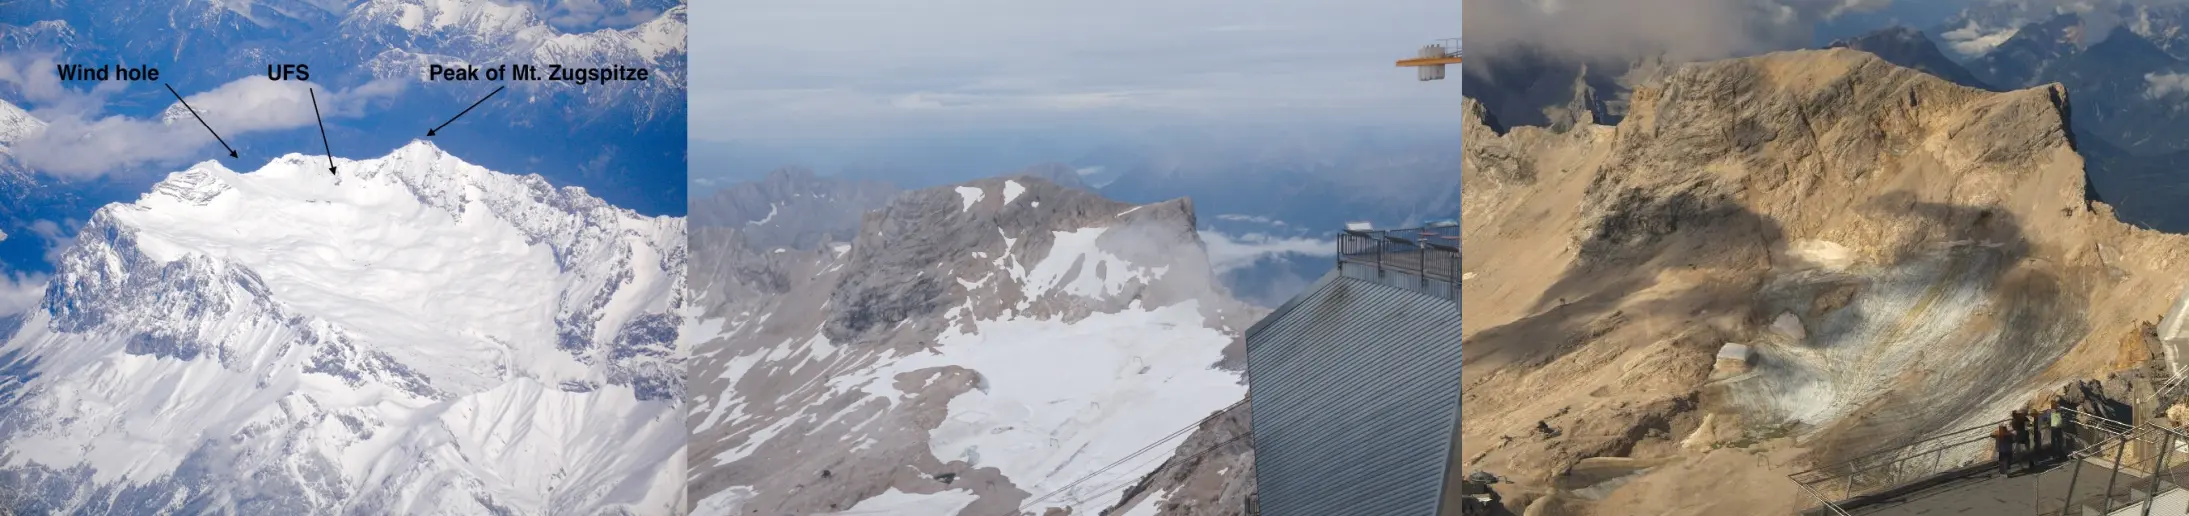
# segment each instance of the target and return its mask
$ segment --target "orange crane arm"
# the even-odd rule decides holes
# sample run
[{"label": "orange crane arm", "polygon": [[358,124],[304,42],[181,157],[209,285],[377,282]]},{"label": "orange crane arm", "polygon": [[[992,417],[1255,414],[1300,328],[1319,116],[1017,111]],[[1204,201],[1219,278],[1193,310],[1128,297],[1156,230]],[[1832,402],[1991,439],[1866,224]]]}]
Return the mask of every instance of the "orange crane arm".
[{"label": "orange crane arm", "polygon": [[1449,64],[1461,64],[1461,56],[1448,56],[1446,57],[1420,58],[1401,60],[1396,62],[1398,67],[1412,67]]}]

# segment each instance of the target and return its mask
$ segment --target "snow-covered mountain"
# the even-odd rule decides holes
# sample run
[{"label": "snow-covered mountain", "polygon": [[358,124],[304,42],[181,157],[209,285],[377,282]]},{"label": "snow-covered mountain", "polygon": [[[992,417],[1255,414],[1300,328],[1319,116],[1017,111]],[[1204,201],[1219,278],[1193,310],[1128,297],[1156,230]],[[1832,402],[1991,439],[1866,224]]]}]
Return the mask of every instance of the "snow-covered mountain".
[{"label": "snow-covered mountain", "polygon": [[2064,15],[2086,22],[2050,36],[2068,36],[2062,41],[2083,46],[2093,45],[2115,28],[2122,28],[2149,40],[2173,55],[2189,58],[2189,11],[2189,5],[2178,2],[2150,2],[2130,0],[2082,0],[2071,2],[2057,2],[2049,0],[1983,0],[1971,3],[1932,29],[1944,42],[1945,49],[1961,57],[1973,59],[1995,51],[2001,45],[2032,25],[2040,25]]},{"label": "snow-covered mountain", "polygon": [[614,108],[635,109],[628,114],[643,122],[671,112],[682,113],[687,19],[686,6],[679,4],[648,21],[626,29],[568,33],[554,29],[529,5],[479,1],[371,0],[350,8],[338,26],[349,50],[385,49],[369,55],[353,55],[374,78],[422,80],[428,64],[468,63],[489,66],[507,63],[560,64],[567,66],[646,66],[656,77],[644,82],[593,83],[581,86],[555,82],[508,82],[532,96],[576,95],[588,109],[566,113],[575,116]]},{"label": "snow-covered mountain", "polygon": [[463,162],[428,143],[412,143],[383,158],[336,161],[342,173],[328,175],[325,156],[283,155],[255,172],[239,173],[209,161],[170,175],[139,200],[98,209],[60,260],[39,308],[0,320],[0,494],[0,504],[36,513],[446,514],[667,513],[682,505],[683,359],[673,345],[681,329],[686,248],[682,218],[645,217],[536,177],[502,174]]},{"label": "snow-covered mountain", "polygon": [[[432,139],[472,162],[513,173],[541,173],[559,184],[586,186],[597,196],[646,214],[683,215],[686,126],[686,4],[659,0],[620,0],[591,4],[618,22],[587,29],[559,28],[537,3],[490,0],[276,0],[185,2],[154,0],[90,2],[64,1],[13,3],[0,10],[0,52],[43,58],[59,63],[142,64],[160,67],[162,81],[188,95],[262,77],[269,64],[307,64],[321,102],[332,92],[359,92],[372,103],[353,116],[328,115],[325,125],[335,153],[380,154],[422,136],[502,85],[508,88]],[[549,66],[646,68],[649,80],[576,83],[569,81],[428,81],[431,64],[490,66],[536,64],[544,79]],[[228,131],[233,126],[201,105],[200,111],[242,154],[259,158],[296,148],[321,148],[318,130]],[[104,93],[108,115],[198,124],[172,103],[171,93],[155,84]],[[0,99],[37,99],[16,82],[0,81]],[[560,145],[515,147],[507,142],[544,140]],[[171,170],[182,164],[169,162],[147,172]]]},{"label": "snow-covered mountain", "polygon": [[[696,514],[1016,514],[1064,507],[1083,515],[1167,496],[1172,484],[1145,481],[1180,448],[1193,425],[1245,395],[1239,334],[1262,312],[1231,299],[1216,282],[1196,231],[1193,204],[1183,199],[1135,206],[1026,175],[906,192],[866,215],[855,239],[798,246],[759,246],[738,225],[694,233],[695,332],[685,335],[692,343],[689,486]],[[1241,476],[1246,468],[1208,468]]]},{"label": "snow-covered mountain", "polygon": [[42,131],[47,124],[17,106],[0,100],[0,220],[8,220],[16,216],[16,209],[31,192],[31,187],[36,184],[32,172],[14,160],[11,144]]}]

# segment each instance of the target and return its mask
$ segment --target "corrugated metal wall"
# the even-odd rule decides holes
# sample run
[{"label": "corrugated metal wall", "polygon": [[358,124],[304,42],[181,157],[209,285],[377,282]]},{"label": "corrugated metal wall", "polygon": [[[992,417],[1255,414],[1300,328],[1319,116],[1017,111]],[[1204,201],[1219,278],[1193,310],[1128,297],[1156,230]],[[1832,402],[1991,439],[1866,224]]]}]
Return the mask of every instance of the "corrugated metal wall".
[{"label": "corrugated metal wall", "polygon": [[1247,339],[1255,464],[1261,513],[1270,516],[1433,516],[1438,510],[1458,409],[1460,327],[1456,301],[1334,271],[1247,331]]},{"label": "corrugated metal wall", "polygon": [[1346,277],[1379,283],[1399,288],[1420,292],[1434,297],[1452,300],[1458,299],[1458,282],[1444,281],[1402,271],[1388,270],[1380,270],[1368,264],[1345,262],[1341,262],[1336,270]]}]

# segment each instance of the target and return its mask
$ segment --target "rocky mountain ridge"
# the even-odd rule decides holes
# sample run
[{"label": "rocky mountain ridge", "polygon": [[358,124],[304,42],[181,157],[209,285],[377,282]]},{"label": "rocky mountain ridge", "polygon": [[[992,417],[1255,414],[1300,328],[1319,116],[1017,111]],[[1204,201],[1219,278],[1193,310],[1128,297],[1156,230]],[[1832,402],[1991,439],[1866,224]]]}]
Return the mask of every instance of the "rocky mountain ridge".
[{"label": "rocky mountain ridge", "polygon": [[[1241,399],[1237,335],[1259,312],[1231,300],[1212,282],[1188,200],[1129,206],[1028,175],[906,192],[864,215],[857,238],[812,249],[747,249],[733,268],[758,269],[781,281],[731,297],[716,289],[700,292],[705,333],[696,335],[690,485],[697,514],[863,511],[934,514],[992,514],[1067,509],[1086,514],[1121,505],[1226,496],[1147,477],[1167,456],[1168,447],[1105,471],[1101,467]],[[1175,466],[1178,479],[1221,473],[1226,462],[1210,456],[1207,468]],[[735,238],[741,227],[695,234],[695,247],[729,246],[700,238]]]},{"label": "rocky mountain ridge", "polygon": [[[1464,167],[1463,268],[1473,276],[1463,294],[1465,364],[1462,370],[1465,465],[1511,477],[1518,506],[1541,504],[1565,514],[1624,514],[1623,508],[1651,507],[1687,514],[1792,513],[1806,500],[1782,475],[1993,419],[2061,382],[2107,371],[2114,359],[2149,351],[2121,348],[2122,337],[2155,317],[2189,272],[2189,239],[2120,224],[2105,204],[2090,201],[2068,109],[2071,92],[2058,84],[1996,93],[1963,87],[1852,49],[1786,52],[1682,66],[1634,91],[1632,109],[1616,126],[1580,126],[1565,132],[1502,126],[1486,107],[1470,102]],[[1713,372],[1716,351],[1730,342],[1756,349],[1753,373],[1730,377]]]}]

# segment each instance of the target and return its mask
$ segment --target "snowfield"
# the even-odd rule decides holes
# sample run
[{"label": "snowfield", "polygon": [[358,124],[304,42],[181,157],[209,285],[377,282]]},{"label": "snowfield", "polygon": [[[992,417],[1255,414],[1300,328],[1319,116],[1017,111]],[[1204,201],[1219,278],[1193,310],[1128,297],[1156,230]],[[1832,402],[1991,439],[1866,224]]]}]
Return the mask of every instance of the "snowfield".
[{"label": "snowfield", "polygon": [[680,328],[684,243],[682,219],[638,216],[571,189],[555,189],[538,178],[485,171],[419,141],[377,160],[337,160],[340,175],[327,174],[325,157],[287,155],[254,172],[238,174],[210,161],[173,174],[138,201],[101,208],[60,263],[42,303],[0,347],[0,375],[24,382],[18,397],[0,407],[0,469],[40,486],[26,506],[63,513],[287,513],[518,514],[628,512],[661,515],[682,507],[683,419],[681,361],[672,344]]},{"label": "snowfield", "polygon": [[893,398],[900,394],[888,386],[898,374],[954,365],[981,373],[979,389],[954,397],[948,405],[948,418],[931,433],[932,454],[943,460],[964,460],[973,467],[995,467],[1036,496],[1046,495],[1091,474],[1096,475],[1043,502],[1043,506],[1069,506],[1075,514],[1092,514],[1115,504],[1119,487],[1136,481],[1171,454],[1150,452],[1097,475],[1097,470],[1134,454],[1147,444],[1171,440],[1171,434],[1245,397],[1246,389],[1237,373],[1214,368],[1231,337],[1206,326],[1194,301],[1150,310],[1137,306],[1115,314],[1098,313],[1072,323],[1049,319],[1015,319],[979,322],[975,333],[957,333],[955,325],[938,338],[938,352],[903,356],[856,380],[871,394]]},{"label": "snowfield", "polygon": [[880,495],[864,500],[849,509],[829,514],[841,516],[868,515],[955,515],[973,503],[978,497],[965,490],[949,490],[931,494],[908,494],[893,488]]}]

